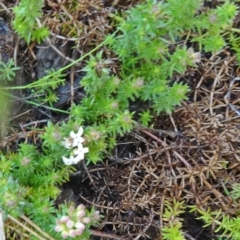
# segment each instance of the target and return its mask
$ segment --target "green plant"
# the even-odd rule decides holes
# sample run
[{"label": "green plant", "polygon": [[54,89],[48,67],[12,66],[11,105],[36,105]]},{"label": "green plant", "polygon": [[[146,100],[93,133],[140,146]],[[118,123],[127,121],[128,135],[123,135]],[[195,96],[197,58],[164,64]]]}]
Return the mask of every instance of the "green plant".
[{"label": "green plant", "polygon": [[[1,194],[0,201],[0,211],[4,213],[6,219],[6,217],[8,212],[10,211],[13,216],[19,216],[19,215],[23,210],[24,205],[26,204],[25,197],[27,193],[27,188],[25,188],[19,185],[18,181],[14,179],[11,175],[3,174],[1,171],[0,176],[0,181],[1,185],[0,194]],[[2,161],[5,161],[3,157],[2,155]]]},{"label": "green plant", "polygon": [[220,210],[216,211],[212,211],[210,208],[206,210],[198,208],[199,207],[193,206],[191,207],[191,211],[196,211],[201,215],[198,219],[204,220],[205,224],[204,228],[205,227],[212,225],[216,226],[214,228],[216,233],[220,233],[221,237],[225,237],[230,238],[234,240],[239,240],[240,238],[240,216],[232,217],[225,214]]},{"label": "green plant", "polygon": [[[181,82],[176,80],[178,76],[184,76],[188,66],[196,67],[201,58],[201,51],[220,51],[227,43],[224,37],[230,30],[237,8],[235,4],[228,1],[210,12],[201,8],[201,0],[170,0],[164,1],[148,0],[127,11],[126,16],[111,15],[116,21],[117,32],[106,38],[105,48],[110,48],[119,61],[119,71],[113,74],[114,60],[105,56],[105,51],[100,51],[93,56],[93,51],[83,70],[86,74],[81,83],[86,95],[81,104],[73,106],[70,113],[69,121],[60,125],[49,123],[41,136],[41,145],[37,148],[33,144],[21,143],[17,153],[1,154],[0,170],[5,173],[0,176],[1,183],[5,186],[1,191],[0,198],[1,212],[17,215],[24,213],[40,226],[58,239],[62,239],[54,230],[57,215],[60,221],[62,236],[74,235],[73,223],[62,217],[69,214],[67,205],[59,212],[54,207],[54,201],[59,193],[58,186],[67,181],[69,174],[76,169],[69,164],[75,164],[82,160],[85,153],[87,161],[94,163],[101,160],[116,144],[118,135],[122,136],[140,125],[148,126],[153,118],[162,112],[169,113],[185,99],[189,90],[188,86]],[[15,29],[29,44],[32,39],[40,43],[48,34],[47,28],[39,28],[36,21],[42,14],[43,1],[22,0],[18,6],[14,8],[15,18],[13,25]],[[184,239],[181,229],[181,221],[178,217],[184,210],[183,204],[175,201],[172,203],[166,202],[166,208],[163,216],[166,223],[162,230],[163,239]],[[33,95],[49,92],[49,86],[54,90],[62,81],[62,72],[70,65],[26,86],[17,86],[13,89],[33,88]],[[236,231],[239,218],[233,219],[226,218],[223,225],[227,231]],[[38,98],[38,104],[42,102],[50,104],[56,102],[56,97],[51,90],[48,97]],[[140,101],[147,104],[147,108],[131,110],[133,101]],[[202,212],[207,223],[214,220],[212,216],[219,217],[219,212],[210,214]],[[77,134],[78,143],[74,144],[76,131],[77,133],[84,125],[84,132]],[[189,43],[197,43],[196,52],[188,47]],[[8,71],[4,73],[9,79],[14,75]],[[65,232],[68,223],[72,232]],[[8,197],[12,201],[7,201],[4,195]],[[17,189],[22,189],[22,196]]]},{"label": "green plant", "polygon": [[184,202],[178,202],[174,199],[172,203],[165,201],[164,204],[165,209],[162,217],[164,221],[166,224],[161,229],[161,234],[163,239],[168,240],[185,240],[184,235],[181,229],[182,225],[181,221],[183,220],[178,216],[183,213],[185,209]]},{"label": "green plant", "polygon": [[61,232],[62,238],[74,237],[78,237],[78,239],[87,239],[90,237],[90,233],[89,228],[91,225],[95,225],[100,219],[99,211],[95,211],[93,207],[89,212],[82,203],[79,206],[75,208],[72,204],[66,208],[65,204],[61,206],[61,211],[62,211],[59,219],[57,219],[55,228],[53,229],[57,232]]},{"label": "green plant", "polygon": [[[234,240],[239,240],[240,238],[240,211],[236,212],[235,217],[231,216],[228,215],[221,210],[214,211],[209,208],[207,209],[202,208],[204,207],[191,206],[191,211],[193,212],[197,212],[201,215],[196,219],[202,219],[205,223],[205,227],[209,226],[213,226],[213,230],[217,233],[219,233],[219,239],[228,239],[230,238]],[[227,190],[227,191],[229,195],[230,196],[235,200],[233,204],[237,204],[237,207],[239,204],[235,201],[240,199],[240,184],[236,183],[237,184],[233,184],[231,192]]]},{"label": "green plant", "polygon": [[16,67],[14,62],[11,58],[7,63],[5,63],[2,61],[0,61],[0,81],[4,81],[5,83],[11,81],[13,81],[16,75],[15,71],[21,69],[18,67]]},{"label": "green plant", "polygon": [[[86,95],[80,105],[73,107],[70,115],[74,121],[79,118],[82,125],[86,125],[86,136],[89,149],[88,160],[94,163],[102,158],[102,153],[112,148],[116,142],[116,137],[130,131],[139,124],[146,126],[150,123],[152,118],[162,112],[171,113],[174,107],[181,104],[182,100],[187,99],[186,95],[189,90],[188,86],[180,82],[173,80],[175,76],[183,76],[189,66],[196,67],[201,60],[201,52],[194,52],[192,48],[187,48],[186,42],[198,42],[199,49],[203,48],[207,51],[220,51],[225,44],[217,45],[209,40],[218,37],[222,40],[226,30],[232,23],[237,11],[236,5],[227,1],[222,5],[211,11],[205,11],[201,12],[201,0],[187,1],[183,0],[177,1],[160,1],[148,0],[127,11],[126,16],[122,17],[115,15],[111,15],[116,21],[117,33],[108,36],[107,45],[120,60],[120,71],[114,75],[111,70],[114,63],[112,59],[105,59],[102,51],[98,52],[95,56],[91,56],[83,70],[86,74],[80,83],[84,88]],[[131,105],[136,100],[148,104],[147,108],[131,110]],[[220,25],[210,19],[211,14],[220,20]],[[98,136],[94,140],[90,135]],[[185,37],[188,40],[182,41]]]},{"label": "green plant", "polygon": [[235,200],[239,199],[240,197],[240,183],[235,183],[237,184],[233,184],[233,188],[231,192],[230,191],[230,196]]},{"label": "green plant", "polygon": [[[43,136],[42,148],[38,149],[33,145],[24,143],[20,144],[17,154],[1,155],[0,168],[0,182],[2,187],[0,190],[0,211],[4,212],[5,217],[9,214],[18,217],[25,214],[33,220],[41,228],[49,233],[57,239],[62,239],[57,233],[54,229],[56,218],[60,218],[67,213],[71,215],[71,220],[75,219],[74,226],[80,225],[71,212],[72,207],[63,204],[59,210],[54,207],[54,201],[60,193],[59,187],[63,182],[68,181],[69,174],[73,172],[75,168],[71,166],[63,165],[61,159],[73,147],[78,146],[77,158],[81,157],[83,153],[79,150],[84,150],[82,146],[83,137],[81,137],[83,130],[81,127],[78,134],[71,133],[72,138],[68,137],[69,134],[68,127],[61,128],[50,124]],[[93,209],[89,212],[84,210],[84,214],[81,216],[82,222],[87,230],[91,226],[95,224],[100,220],[98,212]],[[81,235],[86,236],[87,232],[83,231],[81,233],[76,231],[76,235]],[[71,232],[69,236],[74,237],[75,229],[70,228]],[[71,148],[67,143],[71,143],[72,139],[74,142]],[[91,218],[89,222],[87,217]],[[64,226],[64,234],[66,230]]]},{"label": "green plant", "polygon": [[39,105],[44,104],[48,106],[52,107],[53,105],[58,99],[57,95],[55,90],[61,85],[64,84],[66,75],[61,72],[63,71],[58,71],[50,70],[49,72],[48,70],[46,77],[44,77],[36,82],[35,87],[31,86],[29,87],[31,90],[31,94],[34,98],[34,96],[39,96],[37,97],[36,97],[34,102]]},{"label": "green plant", "polygon": [[[191,212],[197,212],[201,215],[196,219],[203,220],[205,223],[204,227],[212,226],[215,233],[218,233],[219,239],[227,239],[240,240],[240,218],[239,214],[240,212],[236,212],[236,217],[230,216],[220,210],[214,211],[210,208],[204,209],[203,207],[191,206]],[[164,205],[165,209],[163,216],[163,220],[167,223],[162,229],[162,235],[163,239],[180,239],[185,239],[182,230],[181,218],[177,217],[181,214],[185,212],[185,207],[184,202],[176,202],[174,199],[172,203],[166,201]],[[235,200],[239,200],[240,196],[239,191],[239,184],[234,184],[232,190],[229,194]],[[233,203],[237,205],[237,202]]]},{"label": "green plant", "polygon": [[43,40],[49,35],[49,30],[45,27],[39,27],[37,23],[36,18],[40,18],[42,15],[42,10],[44,2],[43,0],[21,0],[18,6],[14,7],[13,11],[15,15],[15,18],[13,22],[13,26],[15,30],[20,36],[20,37],[25,39],[28,44],[32,41],[36,41],[39,43]]}]

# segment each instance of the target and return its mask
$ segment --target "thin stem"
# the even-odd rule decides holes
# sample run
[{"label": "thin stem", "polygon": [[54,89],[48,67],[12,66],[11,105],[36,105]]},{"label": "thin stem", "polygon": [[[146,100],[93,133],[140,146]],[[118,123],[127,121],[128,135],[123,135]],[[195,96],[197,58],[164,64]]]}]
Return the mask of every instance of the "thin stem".
[{"label": "thin stem", "polygon": [[[42,238],[39,234],[35,232],[31,229],[23,224],[19,221],[10,215],[8,215],[8,218],[15,223],[30,233],[36,237],[38,238],[36,239],[42,240],[46,240],[46,238]],[[53,239],[52,239],[50,240],[55,240]]]},{"label": "thin stem", "polygon": [[114,234],[107,233],[95,230],[90,230],[92,235],[101,237],[110,239],[121,240],[126,240],[126,238],[121,237]]},{"label": "thin stem", "polygon": [[[72,62],[66,66],[40,79],[39,80],[32,83],[28,84],[24,86],[6,87],[4,87],[0,88],[1,89],[13,90],[22,89],[26,89],[40,86],[42,85],[38,85],[40,81],[45,81],[50,78],[54,76],[56,74],[60,73],[65,70],[76,64],[84,59],[88,56],[90,55],[101,47],[106,43],[108,42],[110,38],[114,36],[118,31],[117,29],[116,31],[109,36],[101,43],[96,47],[95,48],[84,55],[76,60]],[[45,85],[49,85],[52,83],[45,83]]]},{"label": "thin stem", "polygon": [[28,218],[24,215],[22,215],[21,218],[27,222],[27,223],[33,227],[44,236],[48,239],[52,240],[56,240],[53,238],[45,232],[40,228],[33,222]]}]

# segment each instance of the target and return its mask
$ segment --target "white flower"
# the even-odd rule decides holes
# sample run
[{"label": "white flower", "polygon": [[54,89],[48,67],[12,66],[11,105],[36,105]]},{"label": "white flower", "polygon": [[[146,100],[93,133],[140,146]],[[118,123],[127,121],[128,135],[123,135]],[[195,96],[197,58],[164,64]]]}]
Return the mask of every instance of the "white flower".
[{"label": "white flower", "polygon": [[190,48],[186,51],[188,51],[188,54],[191,61],[192,59],[193,64],[200,63],[201,61],[201,53],[199,52],[193,52],[195,51],[191,48]]},{"label": "white flower", "polygon": [[76,164],[80,161],[84,159],[84,154],[88,152],[90,150],[86,147],[83,147],[82,143],[84,142],[84,138],[82,137],[81,137],[83,133],[83,129],[84,128],[80,127],[78,132],[76,135],[72,130],[70,133],[70,137],[63,139],[65,140],[61,143],[68,149],[70,149],[70,157],[68,158],[64,156],[62,157],[63,161],[66,165]]},{"label": "white flower", "polygon": [[65,158],[67,157],[62,156],[63,162],[67,165],[72,165],[74,163],[75,159],[73,155],[70,155],[70,158]]},{"label": "white flower", "polygon": [[78,145],[84,142],[84,138],[82,137],[81,137],[83,133],[83,129],[84,128],[80,127],[78,132],[76,135],[72,130],[70,133],[70,137],[66,138],[63,139],[65,140],[61,143],[66,147],[64,148],[70,149],[77,146]]},{"label": "white flower", "polygon": [[80,127],[78,133],[76,134],[72,131],[70,132],[70,136],[73,140],[73,147],[75,147],[80,144],[84,142],[84,138],[81,137],[83,133],[83,129],[84,128]]},{"label": "white flower", "polygon": [[80,161],[84,159],[84,154],[88,152],[90,150],[86,147],[83,147],[81,143],[80,145],[79,143],[78,148],[77,148],[73,150],[73,154],[72,155],[71,153],[69,158],[64,157],[64,156],[62,157],[63,161],[66,165],[76,164]]},{"label": "white flower", "polygon": [[78,144],[77,148],[73,150],[74,155],[76,156],[75,159],[78,163],[79,161],[84,159],[84,154],[88,152],[89,152],[89,148],[85,147],[84,148],[82,144]]}]

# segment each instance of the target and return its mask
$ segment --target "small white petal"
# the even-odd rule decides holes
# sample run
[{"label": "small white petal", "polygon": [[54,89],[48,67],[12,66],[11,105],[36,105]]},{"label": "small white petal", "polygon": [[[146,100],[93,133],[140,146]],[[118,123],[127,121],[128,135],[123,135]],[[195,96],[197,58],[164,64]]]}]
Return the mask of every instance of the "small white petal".
[{"label": "small white petal", "polygon": [[79,229],[74,230],[76,231],[76,235],[80,236],[83,232],[83,230]]},{"label": "small white petal", "polygon": [[84,154],[80,154],[78,155],[74,158],[73,163],[76,164],[82,160],[84,159]]},{"label": "small white petal", "polygon": [[73,132],[75,131],[73,131],[70,132],[70,137],[74,138],[78,135]]},{"label": "small white petal", "polygon": [[64,138],[64,141],[62,141],[63,146],[68,149],[71,149],[73,144],[73,139],[71,138]]},{"label": "small white petal", "polygon": [[89,150],[86,146],[86,148],[81,147],[83,146],[78,145],[79,148],[75,149],[74,149],[73,153],[75,156],[74,163],[76,163],[84,159],[84,154],[88,152]]},{"label": "small white petal", "polygon": [[77,207],[78,212],[80,210],[85,210],[86,206],[85,208],[85,205],[81,204]]},{"label": "small white petal", "polygon": [[85,153],[89,152],[89,148],[87,147],[83,147],[83,145],[82,144],[78,144],[77,148],[75,149],[73,150],[75,151],[73,151],[75,155],[82,153]]},{"label": "small white petal", "polygon": [[81,136],[83,133],[83,128],[81,127],[79,127],[78,136]]},{"label": "small white petal", "polygon": [[89,152],[89,148],[87,147],[86,147],[81,150],[85,153],[88,153]]},{"label": "small white petal", "polygon": [[72,237],[76,237],[74,236],[78,235],[78,232],[75,230],[71,229],[69,232],[69,236]]},{"label": "small white petal", "polygon": [[67,157],[62,156],[62,161],[63,159],[64,164],[69,165],[73,164],[73,160],[70,156],[70,158],[65,158]]},{"label": "small white petal", "polygon": [[72,131],[71,130],[70,135],[72,138],[81,137],[83,133],[83,129],[84,128],[80,127],[78,133],[76,134]]}]

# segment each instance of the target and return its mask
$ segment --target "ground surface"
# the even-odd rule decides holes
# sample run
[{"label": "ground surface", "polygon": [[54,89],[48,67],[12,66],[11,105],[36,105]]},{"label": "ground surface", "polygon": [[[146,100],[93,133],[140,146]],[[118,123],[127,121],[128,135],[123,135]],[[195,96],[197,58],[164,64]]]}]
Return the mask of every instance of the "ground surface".
[{"label": "ground surface", "polygon": [[[176,80],[182,80],[192,88],[188,99],[170,115],[162,115],[154,120],[154,129],[137,129],[118,140],[118,145],[112,155],[96,165],[80,166],[77,174],[71,176],[70,181],[62,186],[62,192],[57,200],[56,204],[66,201],[82,202],[90,206],[95,206],[105,217],[97,230],[107,234],[117,235],[123,239],[159,239],[161,226],[165,223],[162,218],[163,208],[163,203],[166,199],[171,202],[173,198],[179,201],[185,201],[187,205],[201,205],[208,206],[215,210],[220,209],[233,217],[236,212],[236,207],[225,193],[224,188],[231,190],[232,184],[240,181],[240,160],[239,156],[240,148],[240,123],[238,110],[240,103],[239,68],[232,52],[228,48],[214,55],[202,54],[202,59],[198,68],[189,68],[185,76],[175,76]],[[51,41],[39,47],[34,43],[28,46],[14,35],[13,49],[17,49],[18,54],[13,56],[21,66],[20,76],[16,80],[16,84],[23,85],[43,76],[46,70],[52,68],[59,69],[68,62],[65,56],[74,59],[89,51],[92,45],[100,43],[111,30],[109,14],[114,11],[123,11],[137,3],[137,1],[115,1],[115,5],[109,1],[92,1],[83,1],[82,12],[72,12],[72,17],[78,14],[77,21],[68,20],[68,24],[82,24],[85,30],[77,36],[82,39],[81,43],[58,38],[59,35],[67,37],[67,33],[59,30],[64,24],[54,22],[54,13],[66,11],[55,1],[47,1],[44,18],[52,32]],[[18,99],[14,101],[11,119],[12,132],[5,137],[4,147],[10,146],[13,150],[24,137],[24,131],[28,131],[27,126],[43,127],[49,119],[54,122],[65,120],[68,116],[27,105],[22,101],[27,94],[26,92],[17,92]],[[218,237],[208,228],[204,229],[201,221],[195,219],[194,214],[187,211],[183,216],[183,227],[186,239],[212,239]],[[13,16],[9,8],[15,5],[15,1],[2,1],[7,8],[0,13],[10,27]],[[59,91],[60,100],[56,106],[61,109],[65,109],[70,106],[69,97]],[[77,76],[79,70],[84,66],[84,61],[70,70]],[[63,56],[59,56],[49,45],[57,46],[61,51]],[[69,72],[66,82],[73,82]],[[78,47],[73,52],[71,46],[78,43]],[[79,92],[76,89],[75,96],[76,103]],[[93,237],[94,240],[102,237]]]}]

